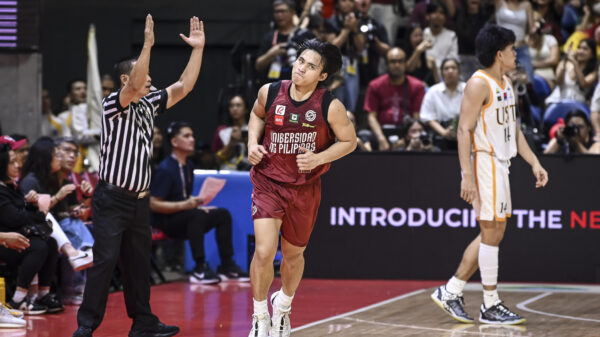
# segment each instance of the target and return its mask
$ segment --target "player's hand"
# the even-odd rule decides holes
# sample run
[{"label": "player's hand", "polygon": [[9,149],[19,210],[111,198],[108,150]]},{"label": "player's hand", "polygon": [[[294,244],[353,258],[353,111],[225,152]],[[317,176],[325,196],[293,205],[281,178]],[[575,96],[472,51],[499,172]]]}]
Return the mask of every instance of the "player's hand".
[{"label": "player's hand", "polygon": [[471,174],[463,174],[463,176],[461,182],[461,190],[460,195],[462,199],[471,204],[472,204],[475,199],[476,195],[476,186],[474,178]]},{"label": "player's hand", "polygon": [[303,147],[299,147],[299,153],[296,158],[297,158],[297,164],[300,170],[305,171],[309,171],[322,164],[319,157],[313,152]]},{"label": "player's hand", "polygon": [[547,183],[549,179],[547,171],[542,167],[540,163],[537,163],[532,166],[532,169],[533,173],[536,178],[536,185],[535,183],[536,188],[544,187]]},{"label": "player's hand", "polygon": [[189,45],[194,48],[204,48],[205,44],[205,38],[203,22],[199,20],[196,16],[195,16],[190,19],[190,30],[189,37],[187,37],[183,34],[180,34],[180,37]]},{"label": "player's hand", "polygon": [[146,18],[144,33],[144,46],[148,47],[152,47],[154,44],[154,33],[153,29],[154,27],[154,23],[151,15],[149,13]]},{"label": "player's hand", "polygon": [[249,146],[248,161],[253,165],[257,165],[262,159],[264,155],[268,154],[267,150],[261,145],[256,144]]},{"label": "player's hand", "polygon": [[19,251],[19,253],[30,246],[29,241],[26,237],[18,233],[12,232],[2,234],[3,238],[1,240],[3,243],[4,247]]}]

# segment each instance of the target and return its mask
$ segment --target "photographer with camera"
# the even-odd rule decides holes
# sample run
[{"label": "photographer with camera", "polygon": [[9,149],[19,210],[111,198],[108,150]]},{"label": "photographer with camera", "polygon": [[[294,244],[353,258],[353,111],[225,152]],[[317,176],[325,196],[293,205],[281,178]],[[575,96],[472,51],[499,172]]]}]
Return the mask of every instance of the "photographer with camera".
[{"label": "photographer with camera", "polygon": [[384,25],[368,14],[371,6],[371,0],[355,0],[355,4],[358,21],[359,31],[366,36],[366,41],[365,47],[361,53],[361,58],[359,64],[360,85],[366,87],[371,80],[379,76],[379,67],[381,59],[390,48],[387,32]]},{"label": "photographer with camera", "polygon": [[600,142],[595,142],[591,134],[592,127],[590,122],[586,113],[580,110],[571,110],[566,116],[563,124],[559,124],[556,131],[556,136],[550,140],[543,154],[600,154]]},{"label": "photographer with camera", "polygon": [[296,59],[296,48],[304,41],[315,37],[310,30],[297,27],[294,23],[294,16],[296,13],[296,4],[294,0],[274,0],[273,7],[274,29],[266,34],[261,42],[257,58],[255,64],[255,69],[261,74],[262,82],[265,83],[291,78],[291,73],[292,65]]},{"label": "photographer with camera", "polygon": [[341,72],[343,75],[343,84],[336,88],[331,88],[334,94],[344,105],[349,111],[355,111],[355,109],[359,94],[359,83],[358,62],[361,52],[365,49],[366,36],[359,31],[359,22],[354,12],[355,8],[354,0],[334,0],[336,13],[325,23],[328,30],[327,41],[337,47],[341,50],[343,63]]},{"label": "photographer with camera", "polygon": [[404,126],[403,130],[405,130],[403,137],[396,142],[392,147],[392,150],[399,151],[428,152],[438,152],[439,150],[437,147],[433,146],[431,135],[426,130],[426,126],[422,121],[413,118],[407,117],[404,122]]}]

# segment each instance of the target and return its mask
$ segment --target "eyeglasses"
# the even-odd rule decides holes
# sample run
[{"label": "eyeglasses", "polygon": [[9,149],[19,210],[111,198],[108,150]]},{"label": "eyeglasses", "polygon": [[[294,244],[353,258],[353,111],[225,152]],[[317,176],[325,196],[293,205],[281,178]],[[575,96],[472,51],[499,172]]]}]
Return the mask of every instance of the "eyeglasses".
[{"label": "eyeglasses", "polygon": [[77,149],[69,148],[60,148],[61,151],[66,153],[67,154],[71,154],[77,157],[78,155],[79,157],[79,151]]}]

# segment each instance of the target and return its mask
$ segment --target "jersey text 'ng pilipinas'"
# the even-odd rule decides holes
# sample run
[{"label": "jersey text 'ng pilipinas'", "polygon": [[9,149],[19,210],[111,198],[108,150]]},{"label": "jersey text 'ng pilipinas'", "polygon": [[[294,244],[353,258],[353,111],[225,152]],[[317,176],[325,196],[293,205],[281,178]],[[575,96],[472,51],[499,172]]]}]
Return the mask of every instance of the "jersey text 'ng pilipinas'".
[{"label": "jersey text 'ng pilipinas'", "polygon": [[132,102],[124,109],[119,102],[120,90],[111,94],[103,100],[102,130],[100,144],[100,161],[99,178],[103,181],[137,193],[148,189],[151,181],[151,172],[150,163],[152,155],[152,144],[154,117],[165,110],[168,96],[165,89],[152,92],[141,98],[139,102]]},{"label": "jersey text 'ng pilipinas'", "polygon": [[489,102],[481,108],[480,114],[478,117],[475,129],[472,135],[472,150],[475,152],[486,152],[501,160],[509,160],[517,154],[517,145],[516,141],[517,121],[515,99],[515,93],[511,83],[506,76],[503,76],[503,85],[495,79],[480,69],[471,76],[481,78],[487,82],[489,91]]},{"label": "jersey text 'ng pilipinas'", "polygon": [[263,158],[260,163],[252,169],[257,172],[276,181],[297,185],[309,183],[314,181],[329,169],[329,163],[316,167],[309,172],[300,172],[296,160],[296,156],[301,153],[299,148],[303,147],[313,152],[318,153],[328,148],[335,140],[326,118],[329,106],[334,97],[326,88],[318,87],[307,100],[300,102],[293,101],[290,96],[291,81],[286,80],[270,84],[268,97],[265,107],[266,114],[264,135],[262,144],[268,153]]}]

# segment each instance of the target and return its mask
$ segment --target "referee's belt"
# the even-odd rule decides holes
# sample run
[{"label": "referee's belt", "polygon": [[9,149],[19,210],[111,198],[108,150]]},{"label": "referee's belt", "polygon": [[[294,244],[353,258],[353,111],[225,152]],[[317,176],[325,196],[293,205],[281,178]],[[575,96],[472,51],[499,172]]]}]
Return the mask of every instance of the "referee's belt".
[{"label": "referee's belt", "polygon": [[141,199],[149,195],[149,190],[145,190],[140,192],[136,192],[125,189],[110,183],[108,183],[104,181],[99,181],[99,184],[108,190],[115,191],[123,194],[127,196],[132,197],[139,199]]}]

